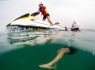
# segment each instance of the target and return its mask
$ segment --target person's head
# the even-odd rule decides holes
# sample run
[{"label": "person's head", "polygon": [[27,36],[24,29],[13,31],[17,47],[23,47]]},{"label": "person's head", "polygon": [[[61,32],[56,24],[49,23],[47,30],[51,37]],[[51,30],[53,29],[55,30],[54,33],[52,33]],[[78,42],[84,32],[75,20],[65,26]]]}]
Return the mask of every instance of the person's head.
[{"label": "person's head", "polygon": [[76,21],[73,21],[74,24],[77,24]]},{"label": "person's head", "polygon": [[39,3],[39,7],[42,7],[43,5],[43,3]]},{"label": "person's head", "polygon": [[77,50],[76,49],[72,47],[65,48],[66,52],[65,53],[71,54],[75,54]]}]

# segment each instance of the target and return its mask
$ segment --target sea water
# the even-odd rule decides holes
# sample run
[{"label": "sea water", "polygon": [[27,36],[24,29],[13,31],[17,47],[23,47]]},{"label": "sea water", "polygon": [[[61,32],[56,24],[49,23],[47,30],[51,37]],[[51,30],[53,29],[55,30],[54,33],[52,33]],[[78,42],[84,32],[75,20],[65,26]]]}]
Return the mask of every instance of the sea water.
[{"label": "sea water", "polygon": [[53,59],[57,54],[57,52],[58,50],[67,46],[67,47],[71,47],[76,48],[77,52],[75,54],[69,55],[67,54],[57,63],[56,70],[95,70],[95,34],[94,36],[95,32],[94,31],[82,30],[79,32],[64,31],[54,30],[47,30],[43,32],[39,31],[27,31],[11,33],[0,34],[0,70],[47,70],[49,69],[40,68],[39,65],[42,64],[47,63]]}]

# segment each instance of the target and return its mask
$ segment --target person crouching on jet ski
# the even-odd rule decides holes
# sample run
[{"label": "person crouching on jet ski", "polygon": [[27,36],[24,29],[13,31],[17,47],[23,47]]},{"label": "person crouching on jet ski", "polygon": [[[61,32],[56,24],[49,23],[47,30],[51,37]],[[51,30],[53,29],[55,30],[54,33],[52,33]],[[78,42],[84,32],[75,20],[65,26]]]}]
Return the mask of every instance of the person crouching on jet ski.
[{"label": "person crouching on jet ski", "polygon": [[71,28],[71,31],[80,31],[79,26],[79,24],[75,21],[74,20]]},{"label": "person crouching on jet ski", "polygon": [[53,24],[50,18],[50,15],[47,11],[46,7],[41,3],[39,4],[39,8],[38,12],[33,13],[32,15],[36,16],[37,15],[41,12],[41,13],[43,16],[43,21],[47,20],[46,19],[47,17],[47,19],[50,24],[50,25],[54,25]]}]

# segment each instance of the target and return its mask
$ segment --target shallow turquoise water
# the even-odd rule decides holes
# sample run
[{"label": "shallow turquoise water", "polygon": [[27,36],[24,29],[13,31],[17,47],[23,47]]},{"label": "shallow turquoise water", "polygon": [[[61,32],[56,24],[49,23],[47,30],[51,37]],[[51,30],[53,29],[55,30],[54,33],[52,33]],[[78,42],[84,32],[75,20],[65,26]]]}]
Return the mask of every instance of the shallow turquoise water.
[{"label": "shallow turquoise water", "polygon": [[56,56],[57,52],[60,48],[67,47],[72,47],[76,48],[77,51],[76,54],[70,55],[65,55],[57,64],[56,70],[95,70],[95,39],[95,35],[94,37],[95,32],[91,31],[83,30],[80,32],[63,31],[59,31],[51,30],[53,31],[37,32],[38,31],[30,32],[24,32],[12,33],[0,34],[0,70],[47,70],[49,69],[44,69],[39,67],[38,65],[49,62],[50,61]]}]

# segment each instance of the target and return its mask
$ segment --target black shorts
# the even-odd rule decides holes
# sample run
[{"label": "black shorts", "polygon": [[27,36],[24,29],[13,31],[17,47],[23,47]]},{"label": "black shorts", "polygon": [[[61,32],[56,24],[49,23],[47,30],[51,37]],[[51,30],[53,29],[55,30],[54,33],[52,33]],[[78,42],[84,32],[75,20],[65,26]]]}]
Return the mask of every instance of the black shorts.
[{"label": "black shorts", "polygon": [[46,14],[43,18],[44,21],[47,17],[48,16],[50,16],[49,12],[48,14]]}]

